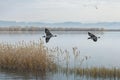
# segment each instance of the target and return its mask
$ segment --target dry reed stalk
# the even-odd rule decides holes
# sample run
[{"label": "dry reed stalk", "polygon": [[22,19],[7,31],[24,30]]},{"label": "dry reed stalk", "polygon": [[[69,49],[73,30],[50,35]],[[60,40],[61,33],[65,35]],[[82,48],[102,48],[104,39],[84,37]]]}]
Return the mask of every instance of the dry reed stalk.
[{"label": "dry reed stalk", "polygon": [[29,43],[27,43],[23,41],[14,45],[12,44],[8,44],[0,43],[0,68],[3,69],[13,70],[26,71],[39,71],[54,70],[56,67],[55,63],[52,60],[50,56],[50,54],[48,54],[48,52],[42,41],[40,39],[39,43],[35,43],[34,41]]}]

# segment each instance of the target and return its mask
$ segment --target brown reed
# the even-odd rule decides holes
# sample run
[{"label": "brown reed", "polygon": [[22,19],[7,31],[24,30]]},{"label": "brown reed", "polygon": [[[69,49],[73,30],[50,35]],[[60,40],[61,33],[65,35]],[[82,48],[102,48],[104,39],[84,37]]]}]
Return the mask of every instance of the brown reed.
[{"label": "brown reed", "polygon": [[[97,78],[112,78],[116,79],[120,78],[120,68],[116,68],[114,67],[112,68],[98,67],[82,68],[80,63],[79,67],[70,68],[68,65],[69,65],[69,52],[66,50],[64,51],[58,48],[58,47],[54,49],[49,49],[43,45],[45,44],[40,40],[41,41],[36,42],[32,41],[28,43],[27,43],[24,41],[15,44],[1,43],[0,44],[0,69],[7,70],[15,70],[24,72],[25,71],[30,72],[28,71],[33,72],[35,71],[40,72],[53,71],[57,72],[58,68],[59,67],[61,71],[59,72],[67,73],[67,75],[69,71],[69,73],[73,73],[80,76],[83,76]],[[65,68],[58,66],[57,67],[57,62],[61,62],[60,59],[60,57],[64,57],[63,61],[66,61],[66,68]],[[76,50],[78,48],[73,48],[73,53],[76,59],[78,58],[80,52]],[[79,60],[81,64],[83,61],[88,60],[88,57],[86,55],[83,59]],[[53,54],[56,53],[58,54]]]},{"label": "brown reed", "polygon": [[77,73],[83,75],[90,76],[96,78],[101,78],[99,77],[106,78],[120,78],[120,69],[118,68],[119,69],[115,68],[111,68],[99,67],[92,67],[92,68],[78,69],[77,68]]},{"label": "brown reed", "polygon": [[14,44],[2,43],[0,43],[0,68],[2,69],[11,70],[26,71],[45,71],[43,72],[50,70],[55,70],[56,68],[56,66],[53,60],[51,58],[49,53],[48,55],[48,52],[46,48],[43,43],[44,42],[40,40],[40,41],[37,42],[37,43],[33,41],[32,41],[28,43],[27,43],[24,41]]}]

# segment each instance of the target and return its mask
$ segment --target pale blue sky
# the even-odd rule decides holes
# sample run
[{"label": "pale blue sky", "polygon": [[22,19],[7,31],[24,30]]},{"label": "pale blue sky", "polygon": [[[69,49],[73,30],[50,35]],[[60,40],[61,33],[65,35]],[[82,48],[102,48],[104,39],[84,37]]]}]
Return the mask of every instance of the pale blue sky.
[{"label": "pale blue sky", "polygon": [[66,21],[89,22],[114,22],[120,22],[120,0],[0,0],[0,20],[15,21],[33,21],[33,22],[37,21],[46,22],[62,22]]}]

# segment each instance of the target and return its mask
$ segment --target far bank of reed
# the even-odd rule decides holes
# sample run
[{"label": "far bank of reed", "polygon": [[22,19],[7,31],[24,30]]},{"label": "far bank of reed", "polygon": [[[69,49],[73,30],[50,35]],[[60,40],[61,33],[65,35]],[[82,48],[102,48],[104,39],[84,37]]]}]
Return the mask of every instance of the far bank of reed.
[{"label": "far bank of reed", "polygon": [[73,74],[77,76],[85,76],[87,78],[95,78],[98,79],[96,78],[100,79],[98,78],[109,79],[116,79],[114,80],[119,79],[120,79],[120,68],[114,68],[116,67],[111,68],[101,67],[94,67],[86,68],[82,68],[78,67],[80,68],[67,68],[69,69],[65,68],[60,71],[64,72],[62,73]]}]

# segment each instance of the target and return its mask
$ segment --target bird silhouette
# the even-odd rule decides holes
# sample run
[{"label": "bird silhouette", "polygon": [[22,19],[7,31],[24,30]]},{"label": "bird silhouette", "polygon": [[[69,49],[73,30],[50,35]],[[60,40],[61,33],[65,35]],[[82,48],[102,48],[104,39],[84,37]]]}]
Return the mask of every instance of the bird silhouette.
[{"label": "bird silhouette", "polygon": [[99,37],[98,37],[93,34],[89,32],[88,31],[88,35],[91,36],[87,38],[90,39],[91,39],[95,42],[96,42],[98,38],[101,38]]},{"label": "bird silhouette", "polygon": [[53,35],[47,28],[45,28],[45,32],[46,36],[42,36],[46,38],[45,39],[46,43],[48,43],[51,37],[57,37],[57,35]]}]

